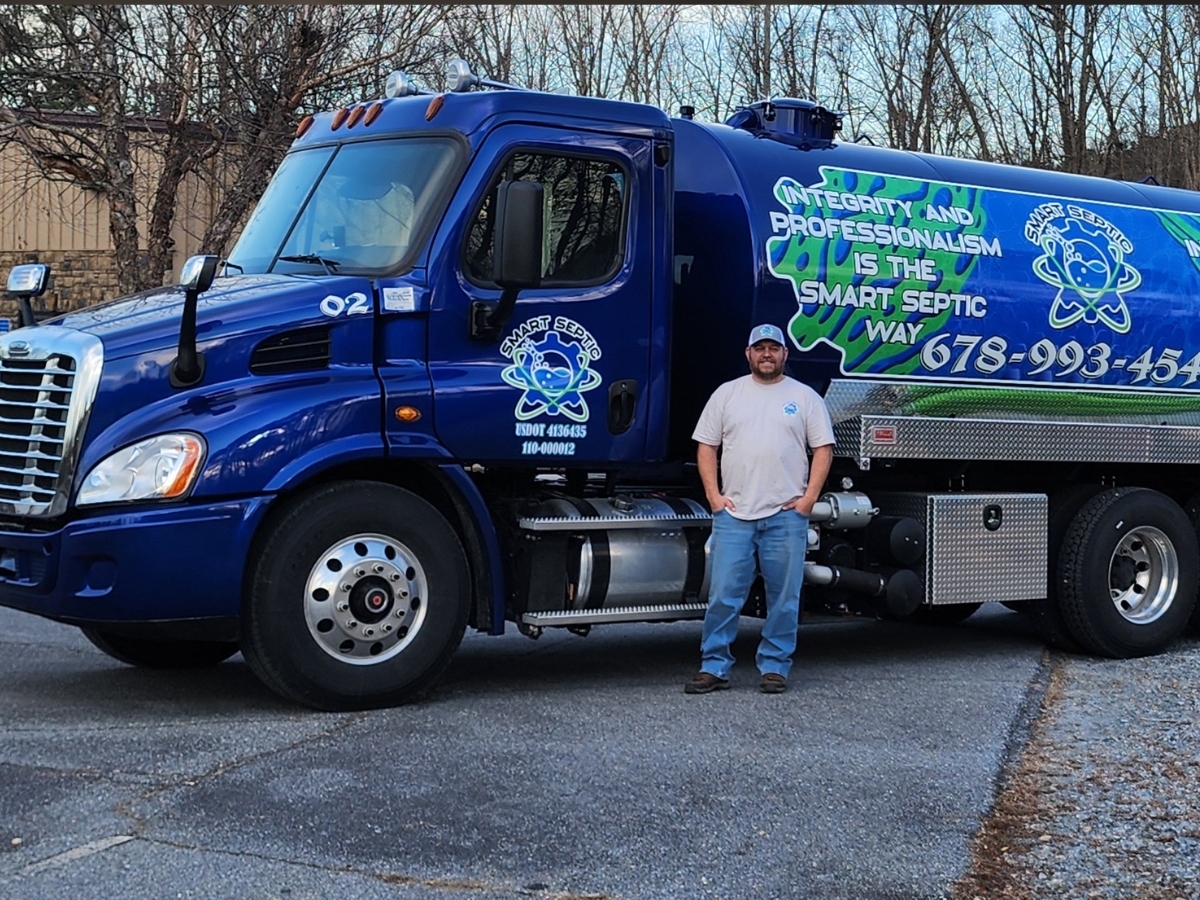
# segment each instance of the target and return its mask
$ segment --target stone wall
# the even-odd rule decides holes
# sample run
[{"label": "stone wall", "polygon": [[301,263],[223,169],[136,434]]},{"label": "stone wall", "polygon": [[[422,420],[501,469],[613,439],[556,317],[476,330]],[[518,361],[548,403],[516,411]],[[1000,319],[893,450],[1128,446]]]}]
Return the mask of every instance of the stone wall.
[{"label": "stone wall", "polygon": [[[51,270],[51,285],[44,295],[33,300],[35,315],[40,319],[100,303],[119,296],[114,258],[110,251],[0,251],[0,284],[6,285],[8,274],[13,266],[29,263],[49,263]],[[0,302],[0,318],[8,318],[14,328],[18,323],[17,301],[4,297]]]}]

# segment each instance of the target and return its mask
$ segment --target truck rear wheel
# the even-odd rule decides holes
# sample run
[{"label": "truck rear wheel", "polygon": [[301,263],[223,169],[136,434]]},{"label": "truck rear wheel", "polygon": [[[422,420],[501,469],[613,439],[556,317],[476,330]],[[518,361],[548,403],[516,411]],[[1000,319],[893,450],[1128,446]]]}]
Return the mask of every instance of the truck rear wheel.
[{"label": "truck rear wheel", "polygon": [[410,491],[380,483],[344,482],[330,484],[292,503],[275,521],[258,554],[243,618],[243,653],[252,669],[272,689],[291,700],[322,710],[351,710],[392,706],[418,697],[444,669],[464,634],[469,604],[469,584],[466,557],[452,527],[434,507]]},{"label": "truck rear wheel", "polygon": [[1196,535],[1188,518],[1172,499],[1156,491],[1143,488],[1120,488],[1102,492],[1082,506],[1065,534],[1057,565],[1062,611],[1073,634],[1086,649],[1104,656],[1128,658],[1158,653],[1181,635],[1193,612],[1200,572]]},{"label": "truck rear wheel", "polygon": [[1021,602],[1018,610],[1027,615],[1037,632],[1045,642],[1060,649],[1077,652],[1083,649],[1070,631],[1061,606],[1061,583],[1057,574],[1057,562],[1065,535],[1079,509],[1103,489],[1098,484],[1069,484],[1049,495],[1047,550],[1048,581],[1046,598]]},{"label": "truck rear wheel", "polygon": [[[1200,491],[1190,497],[1183,507],[1185,513],[1191,521],[1199,542],[1200,540]],[[1200,601],[1198,601],[1193,611],[1189,625],[1190,631],[1195,634],[1200,635]]]},{"label": "truck rear wheel", "polygon": [[94,645],[108,656],[130,665],[154,669],[182,669],[203,668],[216,665],[237,653],[239,648],[237,642],[161,640],[133,637],[94,628],[81,627],[82,634]]}]

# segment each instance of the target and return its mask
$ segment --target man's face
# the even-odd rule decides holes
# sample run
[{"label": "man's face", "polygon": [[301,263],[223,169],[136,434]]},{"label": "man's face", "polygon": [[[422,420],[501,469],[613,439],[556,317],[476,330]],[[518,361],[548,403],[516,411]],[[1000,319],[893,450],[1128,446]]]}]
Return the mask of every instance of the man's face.
[{"label": "man's face", "polygon": [[783,373],[783,367],[788,354],[786,348],[772,340],[761,340],[747,348],[746,353],[752,372],[761,378],[769,380],[779,376]]}]

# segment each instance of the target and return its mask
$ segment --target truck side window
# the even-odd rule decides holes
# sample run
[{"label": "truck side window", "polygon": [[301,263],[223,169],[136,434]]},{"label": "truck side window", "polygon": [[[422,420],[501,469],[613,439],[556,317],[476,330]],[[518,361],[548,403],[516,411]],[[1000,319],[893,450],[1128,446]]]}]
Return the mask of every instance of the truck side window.
[{"label": "truck side window", "polygon": [[545,201],[545,240],[543,250],[543,285],[592,284],[608,280],[618,270],[623,254],[623,231],[626,201],[626,174],[616,163],[606,160],[535,153],[517,153],[498,175],[476,214],[467,236],[465,258],[466,273],[472,281],[491,284],[493,271],[494,223],[496,188],[504,179],[537,181],[543,185]]}]

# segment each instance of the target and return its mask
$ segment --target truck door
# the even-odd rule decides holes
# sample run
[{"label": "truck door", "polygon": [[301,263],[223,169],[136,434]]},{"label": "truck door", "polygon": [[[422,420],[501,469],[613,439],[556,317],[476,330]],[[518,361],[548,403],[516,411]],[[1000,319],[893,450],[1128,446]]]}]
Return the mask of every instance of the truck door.
[{"label": "truck door", "polygon": [[[500,461],[559,466],[641,459],[645,451],[653,285],[655,197],[651,140],[523,126],[501,128],[484,142],[449,214],[453,227],[443,230],[444,244],[432,254],[428,357],[434,395],[434,426],[440,442],[462,461]],[[497,187],[504,180],[534,180],[543,186],[544,241],[541,288],[521,291],[511,316],[495,337],[484,340],[471,337],[469,311],[473,300],[497,301],[502,293],[492,279]]]}]

